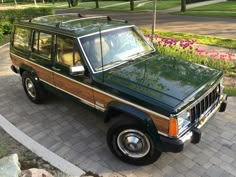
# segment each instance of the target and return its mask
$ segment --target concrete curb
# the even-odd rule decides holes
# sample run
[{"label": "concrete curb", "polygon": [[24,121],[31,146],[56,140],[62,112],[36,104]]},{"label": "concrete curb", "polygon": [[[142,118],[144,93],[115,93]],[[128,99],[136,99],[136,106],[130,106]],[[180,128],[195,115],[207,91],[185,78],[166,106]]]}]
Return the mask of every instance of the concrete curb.
[{"label": "concrete curb", "polygon": [[0,49],[10,44],[9,42],[5,44],[1,46],[0,45]]},{"label": "concrete curb", "polygon": [[18,129],[0,114],[0,126],[11,136],[20,143],[22,144],[36,154],[46,161],[48,161],[50,164],[59,169],[63,172],[71,176],[75,177],[79,177],[85,173],[85,172],[73,164],[67,161],[38,143],[28,136]]}]

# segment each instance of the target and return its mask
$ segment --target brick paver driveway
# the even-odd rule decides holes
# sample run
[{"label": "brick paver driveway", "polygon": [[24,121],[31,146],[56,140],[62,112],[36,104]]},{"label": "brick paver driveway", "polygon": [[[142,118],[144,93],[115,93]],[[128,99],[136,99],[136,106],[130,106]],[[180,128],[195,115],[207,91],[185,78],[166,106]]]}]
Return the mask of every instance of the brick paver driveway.
[{"label": "brick paver driveway", "polygon": [[195,145],[190,144],[186,146],[183,152],[177,154],[171,153],[163,153],[159,160],[151,165],[140,167],[133,166],[123,163],[113,156],[106,145],[105,136],[107,125],[104,125],[101,117],[96,114],[96,112],[92,112],[72,102],[64,100],[52,95],[44,105],[35,105],[29,101],[24,92],[21,83],[21,78],[10,71],[9,67],[11,63],[8,56],[8,46],[0,49],[0,113],[21,130],[38,142],[52,151],[83,169],[105,176],[127,176],[131,177],[140,176],[138,177],[152,176],[156,177],[163,176],[167,177],[171,176],[178,177],[182,176],[191,177],[199,176],[208,177],[217,177],[236,176],[236,121],[235,117],[236,113],[236,98],[229,98],[229,105],[226,113],[218,113],[214,119],[212,119],[204,129],[202,140],[199,144]]}]

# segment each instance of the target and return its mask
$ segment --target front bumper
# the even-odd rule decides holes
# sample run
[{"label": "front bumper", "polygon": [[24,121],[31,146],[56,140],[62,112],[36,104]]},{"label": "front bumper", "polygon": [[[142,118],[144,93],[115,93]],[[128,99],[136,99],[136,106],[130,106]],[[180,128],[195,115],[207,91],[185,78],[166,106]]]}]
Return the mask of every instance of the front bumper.
[{"label": "front bumper", "polygon": [[224,112],[227,106],[227,95],[223,95],[221,99],[216,106],[204,119],[200,121],[187,132],[185,134],[178,138],[173,138],[162,136],[160,136],[162,151],[163,152],[180,152],[183,150],[184,146],[185,143],[190,142],[195,144],[199,142],[201,138],[201,130],[200,130],[210,118],[214,117],[214,116],[217,111]]}]

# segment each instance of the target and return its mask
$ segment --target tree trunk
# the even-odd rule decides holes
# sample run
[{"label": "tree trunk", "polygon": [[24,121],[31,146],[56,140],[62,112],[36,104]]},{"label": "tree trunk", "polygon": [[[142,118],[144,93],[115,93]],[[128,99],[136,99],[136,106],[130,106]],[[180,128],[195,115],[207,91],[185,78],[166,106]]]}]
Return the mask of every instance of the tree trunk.
[{"label": "tree trunk", "polygon": [[130,0],[130,10],[133,11],[134,9],[134,0]]},{"label": "tree trunk", "polygon": [[71,0],[67,0],[68,2],[68,7],[71,8]]},{"label": "tree trunk", "polygon": [[36,0],[34,0],[34,5],[37,6],[37,4]]},{"label": "tree trunk", "polygon": [[186,10],[186,0],[181,0],[181,12],[185,12]]},{"label": "tree trunk", "polygon": [[14,5],[17,5],[17,0],[14,0]]},{"label": "tree trunk", "polygon": [[3,6],[4,3],[4,0],[1,0]]},{"label": "tree trunk", "polygon": [[96,8],[99,8],[99,0],[96,0]]}]

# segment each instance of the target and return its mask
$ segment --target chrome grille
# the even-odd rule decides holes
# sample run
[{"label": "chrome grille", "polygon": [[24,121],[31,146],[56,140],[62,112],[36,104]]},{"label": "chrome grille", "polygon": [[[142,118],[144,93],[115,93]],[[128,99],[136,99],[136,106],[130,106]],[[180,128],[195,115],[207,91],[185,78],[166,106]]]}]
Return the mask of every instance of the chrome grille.
[{"label": "chrome grille", "polygon": [[195,122],[194,121],[199,119],[203,113],[205,113],[208,109],[209,108],[217,101],[215,100],[218,100],[220,96],[220,85],[219,85],[211,92],[198,103],[193,107],[192,107],[190,112],[191,114],[191,122]]}]

